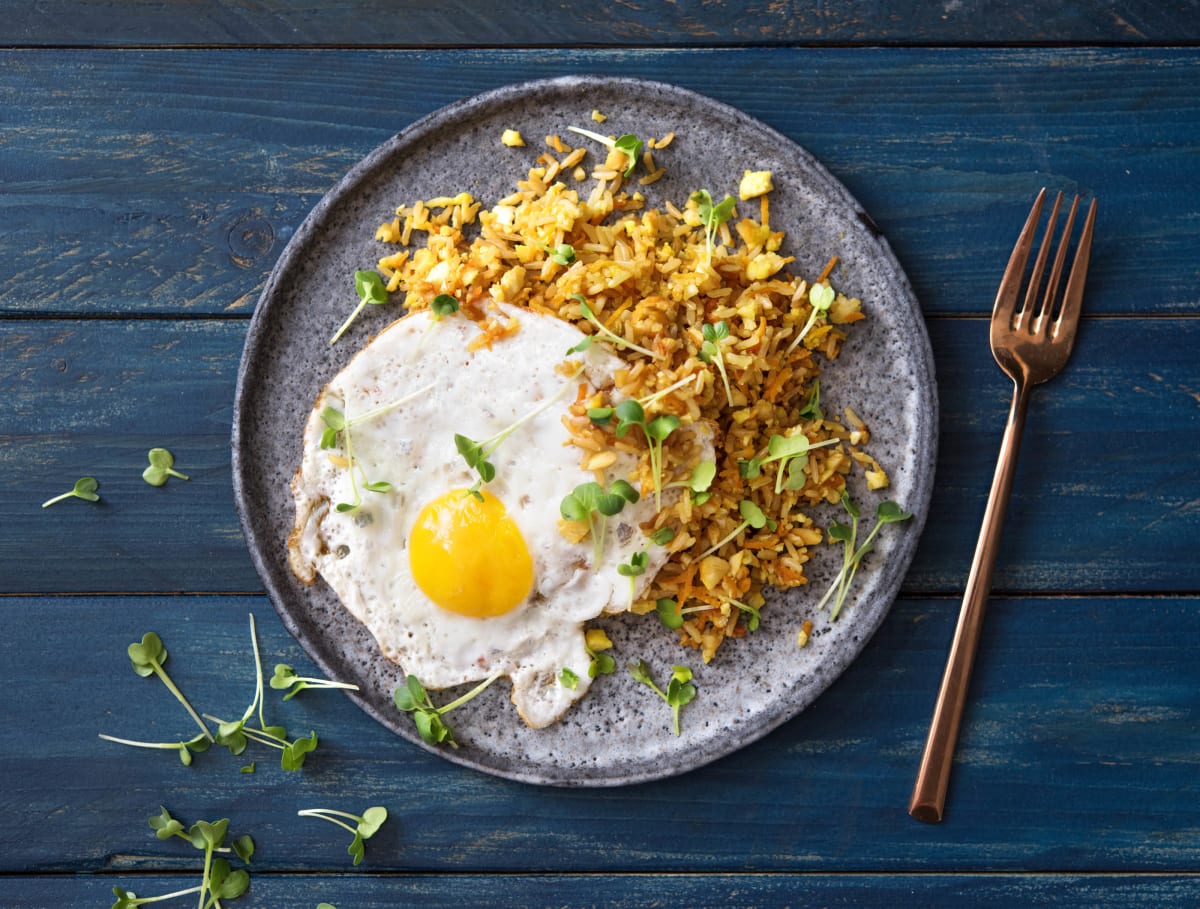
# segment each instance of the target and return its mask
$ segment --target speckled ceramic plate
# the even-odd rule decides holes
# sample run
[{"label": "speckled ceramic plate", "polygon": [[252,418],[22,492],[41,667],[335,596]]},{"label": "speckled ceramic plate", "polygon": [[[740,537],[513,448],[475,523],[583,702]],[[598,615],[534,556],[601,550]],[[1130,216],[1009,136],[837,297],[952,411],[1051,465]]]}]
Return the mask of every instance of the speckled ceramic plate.
[{"label": "speckled ceramic plate", "polygon": [[[558,725],[539,731],[526,728],[509,701],[506,680],[452,714],[460,749],[437,751],[446,759],[514,780],[565,786],[619,785],[674,775],[714,760],[755,740],[805,709],[856,657],[887,613],[914,553],[931,494],[936,443],[936,392],[928,337],[911,287],[878,229],[843,186],[800,146],[738,110],[674,86],[627,79],[571,77],[505,87],[449,106],[418,121],[364,159],[320,202],[287,246],[265,288],[249,329],[237,389],[233,435],[233,473],[238,507],[252,557],[282,621],[328,676],[360,684],[355,700],[373,718],[423,748],[410,719],[393,708],[392,692],[402,675],[321,581],[308,588],[296,581],[286,565],[286,542],[294,514],[288,484],[299,462],[303,426],[319,391],[371,334],[398,315],[396,307],[368,307],[347,337],[331,349],[326,341],[354,303],[350,279],[356,268],[370,267],[382,252],[373,232],[402,203],[467,190],[488,206],[511,191],[538,153],[542,136],[565,133],[568,125],[595,127],[589,116],[597,108],[611,115],[602,130],[648,137],[676,133],[674,143],[656,156],[669,175],[646,190],[651,202],[684,202],[694,188],[708,187],[716,197],[735,192],[743,169],[772,170],[771,224],[786,230],[799,273],[814,274],[836,253],[835,286],[862,299],[870,319],[855,326],[841,356],[822,377],[822,404],[835,413],[850,404],[874,430],[871,451],[887,469],[894,484],[887,494],[916,515],[911,522],[890,528],[857,576],[854,600],[835,624],[812,612],[813,602],[834,575],[840,554],[825,546],[811,565],[811,586],[774,597],[756,634],[723,649],[709,666],[679,646],[652,616],[605,619],[619,664],[642,657],[662,676],[681,660],[694,667],[698,698],[684,709],[681,737],[672,734],[669,708],[622,670],[601,679]],[[516,128],[532,140],[530,149],[508,149],[498,142],[505,128]],[[797,648],[796,631],[807,617],[816,622],[812,643]],[[852,494],[870,512],[880,496],[852,486]],[[816,517],[823,524],[837,515],[833,509]]]}]

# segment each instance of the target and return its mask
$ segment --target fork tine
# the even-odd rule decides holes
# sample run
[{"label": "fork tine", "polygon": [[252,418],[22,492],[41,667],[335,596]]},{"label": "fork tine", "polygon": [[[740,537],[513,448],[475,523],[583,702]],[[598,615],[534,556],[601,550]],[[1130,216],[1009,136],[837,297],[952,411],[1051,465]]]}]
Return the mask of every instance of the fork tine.
[{"label": "fork tine", "polygon": [[1084,288],[1090,256],[1090,250],[1097,207],[1097,201],[1094,197],[1091,202],[1080,238],[1067,284],[1063,302],[1060,312],[1052,327],[1051,334],[1056,339],[1063,333],[1068,333],[1068,345],[1072,344],[1080,314]]},{"label": "fork tine", "polygon": [[[1051,272],[1046,284],[1041,304],[1030,327],[1032,333],[1039,334],[1050,324],[1050,320],[1056,307],[1056,299],[1068,246],[1069,246],[1080,197],[1076,195],[1073,199],[1061,235]],[[1057,307],[1061,313],[1061,305]],[[1029,292],[1033,292],[1032,285]]]},{"label": "fork tine", "polygon": [[1031,211],[1015,245],[998,290],[993,310],[992,323],[1002,322],[1008,323],[1015,310],[1022,278],[1047,190],[1042,188],[1034,201]]},{"label": "fork tine", "polygon": [[1044,231],[1038,253],[1030,275],[1029,282],[1024,301],[1018,310],[1013,320],[1013,327],[1017,328],[1028,323],[1036,324],[1035,320],[1039,314],[1037,304],[1044,268],[1054,236],[1057,219],[1063,195],[1061,191],[1057,194]]}]

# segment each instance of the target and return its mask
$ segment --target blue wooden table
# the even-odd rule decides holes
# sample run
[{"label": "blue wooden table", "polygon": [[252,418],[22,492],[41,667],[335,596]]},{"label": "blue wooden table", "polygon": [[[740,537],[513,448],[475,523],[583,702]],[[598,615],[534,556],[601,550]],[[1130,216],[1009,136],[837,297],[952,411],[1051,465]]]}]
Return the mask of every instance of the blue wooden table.
[{"label": "blue wooden table", "polygon": [[[550,2],[344,3],[89,2],[0,2],[0,372],[0,676],[5,706],[0,751],[0,905],[24,907],[109,906],[115,884],[148,896],[192,887],[202,855],[181,840],[158,841],[145,820],[163,805],[184,822],[230,817],[232,833],[253,835],[252,888],[234,906],[608,906],[947,905],[1196,906],[1200,900],[1200,456],[1200,7],[1194,0],[994,4],[975,3],[642,3],[598,7]],[[382,729],[339,693],[314,692],[273,708],[290,727],[319,730],[323,744],[301,773],[285,773],[261,754],[253,775],[222,750],[184,769],[173,756],[103,743],[97,732],[152,739],[178,735],[180,712],[161,686],[131,673],[125,646],[152,629],[168,644],[172,678],[202,704],[244,704],[248,614],[256,617],[264,662],[312,668],[267,601],[241,538],[231,488],[229,440],[235,376],[249,318],[275,259],[312,206],[360,157],[417,118],[457,99],[508,83],[574,73],[622,74],[676,83],[741,108],[809,148],[853,192],[887,235],[921,299],[935,355],[942,411],[936,494],[918,554],[890,616],[849,671],[800,717],[735,755],[671,780],[609,790],[541,789],[448,764]],[[1010,389],[987,351],[987,313],[1017,228],[1041,185],[1098,195],[1100,208],[1081,335],[1067,371],[1035,396],[944,823],[921,825],[905,812],[986,495]],[[355,868],[337,828],[295,816],[302,807],[361,808],[383,804],[392,815]],[[141,479],[147,449],[163,445],[192,479],[152,490]],[[102,502],[38,506],[85,474],[100,479]]]}]

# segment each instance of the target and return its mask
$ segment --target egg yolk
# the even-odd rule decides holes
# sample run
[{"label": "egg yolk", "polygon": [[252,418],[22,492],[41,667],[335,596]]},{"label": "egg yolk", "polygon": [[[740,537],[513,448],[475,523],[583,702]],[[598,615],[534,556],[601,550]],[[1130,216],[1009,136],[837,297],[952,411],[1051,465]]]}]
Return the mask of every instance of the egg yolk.
[{"label": "egg yolk", "polygon": [[525,599],[533,585],[533,567],[531,555],[518,527],[497,497],[483,493],[482,500],[462,489],[450,491],[426,505],[417,516],[409,538],[409,556],[413,577],[419,588],[437,605],[449,611],[476,618],[490,618],[510,611]]}]

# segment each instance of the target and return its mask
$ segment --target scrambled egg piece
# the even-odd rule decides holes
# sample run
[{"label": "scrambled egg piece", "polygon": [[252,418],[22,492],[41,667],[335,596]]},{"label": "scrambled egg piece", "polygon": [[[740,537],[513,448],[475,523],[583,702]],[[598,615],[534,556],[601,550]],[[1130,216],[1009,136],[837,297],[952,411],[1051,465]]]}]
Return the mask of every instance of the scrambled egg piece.
[{"label": "scrambled egg piece", "polygon": [[764,195],[773,189],[772,172],[768,170],[764,171],[752,171],[746,170],[739,185],[739,198],[744,201]]}]

